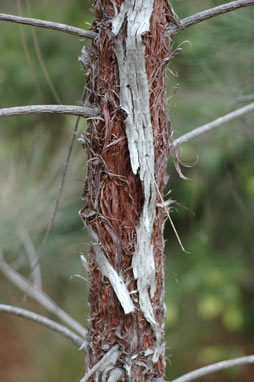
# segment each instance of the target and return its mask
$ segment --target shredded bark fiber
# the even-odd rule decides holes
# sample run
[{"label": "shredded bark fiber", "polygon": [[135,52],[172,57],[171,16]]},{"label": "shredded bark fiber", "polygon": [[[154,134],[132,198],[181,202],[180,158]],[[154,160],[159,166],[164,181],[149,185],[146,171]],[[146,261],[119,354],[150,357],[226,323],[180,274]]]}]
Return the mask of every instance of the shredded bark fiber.
[{"label": "shredded bark fiber", "polygon": [[[144,201],[143,187],[139,175],[132,172],[125,128],[126,113],[121,110],[119,99],[119,77],[118,64],[114,51],[114,39],[123,38],[126,34],[126,21],[116,37],[112,34],[111,23],[114,12],[114,3],[119,13],[122,0],[96,0],[94,5],[95,11],[95,21],[92,29],[98,33],[98,38],[94,41],[89,53],[90,63],[87,72],[87,81],[90,94],[89,99],[90,104],[98,106],[103,119],[92,119],[88,121],[88,127],[85,140],[85,144],[88,155],[87,175],[84,191],[86,197],[85,205],[81,212],[82,220],[98,235],[100,248],[117,273],[122,276],[129,291],[135,308],[133,313],[125,315],[107,277],[102,276],[96,263],[93,245],[89,255],[90,281],[89,301],[91,306],[88,359],[88,368],[94,366],[112,346],[119,343],[120,357],[114,367],[123,369],[125,374],[124,381],[148,382],[153,377],[164,377],[164,342],[160,344],[162,352],[157,363],[152,363],[152,354],[147,350],[155,346],[154,330],[144,317],[139,305],[139,296],[131,267],[136,241],[136,228]],[[154,0],[154,7],[150,22],[150,32],[143,35],[143,41],[146,47],[146,66],[150,98],[150,109],[154,140],[155,170],[154,177],[161,193],[167,181],[166,166],[169,153],[170,125],[167,115],[165,101],[165,73],[170,53],[169,40],[165,35],[167,23],[167,15],[171,14],[167,0]],[[157,207],[152,236],[156,274],[156,291],[154,297],[151,299],[155,318],[161,331],[164,331],[164,249],[163,229],[166,216],[163,208]],[[162,202],[157,194],[157,204]],[[94,381],[93,376],[88,381]]]}]

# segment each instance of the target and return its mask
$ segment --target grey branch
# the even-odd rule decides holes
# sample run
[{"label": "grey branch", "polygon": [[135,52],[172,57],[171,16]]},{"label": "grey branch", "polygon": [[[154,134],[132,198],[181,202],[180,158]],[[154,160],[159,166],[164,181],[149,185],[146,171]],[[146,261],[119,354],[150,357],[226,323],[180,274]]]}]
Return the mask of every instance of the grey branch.
[{"label": "grey branch", "polygon": [[94,118],[98,116],[98,109],[96,108],[79,106],[59,105],[33,105],[29,106],[22,106],[18,107],[4,108],[0,109],[0,117],[7,117],[19,115],[36,114],[43,113],[62,114],[66,114],[78,116],[86,118]]},{"label": "grey branch", "polygon": [[254,94],[248,94],[250,95],[246,95],[240,96],[235,99],[234,100],[235,103],[245,103],[249,102],[254,101]]},{"label": "grey branch", "polygon": [[249,364],[254,363],[254,355],[248,355],[250,356],[246,356],[229,360],[218,362],[198,369],[188,373],[172,381],[173,382],[188,382],[201,377],[227,368]]},{"label": "grey branch", "polygon": [[3,255],[0,250],[0,270],[5,276],[5,277],[26,294],[35,300],[47,310],[52,313],[56,316],[62,321],[73,329],[84,338],[85,338],[87,334],[87,330],[75,320],[71,317],[52,300],[49,296],[36,286],[34,285],[13,269],[4,261]]},{"label": "grey branch", "polygon": [[234,1],[209,9],[193,15],[178,21],[178,25],[173,25],[173,24],[168,27],[167,32],[168,35],[173,36],[177,34],[178,32],[183,30],[190,26],[194,25],[206,20],[217,16],[240,8],[249,6],[254,5],[254,0],[236,0],[238,1]]},{"label": "grey branch", "polygon": [[59,31],[77,36],[82,37],[93,39],[97,36],[97,34],[91,31],[87,31],[83,29],[74,27],[72,26],[54,22],[42,20],[31,18],[22,17],[8,14],[0,13],[0,20],[10,22],[21,24],[34,26]]},{"label": "grey branch", "polygon": [[254,110],[254,102],[250,104],[236,110],[217,119],[213,121],[195,129],[188,133],[176,139],[173,143],[173,147],[176,148],[181,144],[185,143],[208,131],[234,119],[239,117],[249,112]]},{"label": "grey branch", "polygon": [[29,311],[24,309],[8,305],[2,304],[0,304],[0,312],[6,313],[22,317],[29,319],[49,328],[50,329],[60,334],[71,341],[71,342],[77,346],[80,350],[85,351],[84,340],[84,339],[79,336],[78,335],[67,328],[49,319],[34,312]]}]

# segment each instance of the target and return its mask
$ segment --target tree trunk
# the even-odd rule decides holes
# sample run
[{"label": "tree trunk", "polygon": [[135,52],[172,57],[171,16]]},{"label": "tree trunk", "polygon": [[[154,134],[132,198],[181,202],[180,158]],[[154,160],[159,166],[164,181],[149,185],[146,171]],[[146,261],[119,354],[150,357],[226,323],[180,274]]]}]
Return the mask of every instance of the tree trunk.
[{"label": "tree trunk", "polygon": [[168,19],[171,13],[171,8],[167,0],[95,0],[95,21],[92,29],[99,34],[90,49],[83,52],[85,60],[89,62],[86,70],[90,104],[98,106],[102,117],[89,119],[85,141],[88,157],[88,167],[84,193],[85,205],[81,212],[81,216],[93,240],[92,248],[89,255],[89,268],[90,284],[89,299],[91,307],[87,369],[89,370],[104,357],[96,371],[90,377],[89,381],[134,381],[145,382],[157,377],[163,377],[165,365],[164,356],[164,287],[163,228],[166,216],[160,197],[167,180],[166,166],[169,153],[170,125],[167,115],[165,97],[165,73],[170,54],[170,42],[165,33]]}]

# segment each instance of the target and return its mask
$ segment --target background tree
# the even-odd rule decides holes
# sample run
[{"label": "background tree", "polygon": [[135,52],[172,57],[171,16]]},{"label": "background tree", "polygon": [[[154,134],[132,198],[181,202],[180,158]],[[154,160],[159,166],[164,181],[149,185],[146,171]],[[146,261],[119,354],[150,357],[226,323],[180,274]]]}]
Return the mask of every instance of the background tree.
[{"label": "background tree", "polygon": [[[217,300],[216,299],[217,296],[215,292],[215,296],[211,293],[211,289],[214,293],[213,288],[211,288],[211,285],[208,286],[209,293],[207,293],[208,296],[206,296],[205,292],[201,299],[200,299],[199,310],[203,317],[205,317],[205,315],[207,315],[207,312],[208,312],[208,317],[207,318],[212,318],[215,311],[215,316],[223,316],[223,320],[225,320],[225,322],[227,322],[226,318],[226,313],[228,312],[228,305],[227,304],[230,301],[230,298],[229,301],[223,301],[226,300],[222,295],[223,298],[220,298],[218,303],[218,297]],[[201,259],[199,257],[197,262],[201,267],[201,272],[199,272],[200,275],[199,277],[197,277],[196,274],[194,278],[197,283],[200,282],[203,287],[202,275],[203,276],[202,264],[204,264],[204,267],[208,268],[207,266],[207,263],[205,261],[201,261]],[[231,292],[231,314],[228,314],[228,322],[230,322],[230,318],[234,317],[234,316],[237,318],[235,320],[236,323],[238,322],[238,325],[239,325],[239,314],[232,314],[232,308],[235,303],[237,293],[235,293],[235,295],[232,300],[232,292]],[[172,317],[174,318],[174,315],[176,317],[176,308],[174,312],[174,307],[176,305],[172,304],[172,301],[174,301],[175,296],[170,299],[170,303],[169,306],[171,308],[171,313],[169,308],[170,315],[168,316],[169,318],[168,322],[172,321]],[[217,276],[217,284],[220,289],[222,284],[221,284],[221,281],[218,283],[218,267],[215,266],[212,270],[213,270],[213,275],[209,278],[215,280]],[[34,226],[34,222],[39,219],[35,219],[36,215],[35,212],[36,212],[36,208],[33,212],[33,218],[31,218],[33,229],[36,229],[36,227]],[[52,143],[52,148],[55,149],[55,145],[61,141],[59,140],[59,130],[57,131],[56,138],[57,138],[57,143],[56,142]],[[24,222],[24,213],[18,214],[21,217],[21,223],[20,224],[22,227]],[[47,173],[47,181],[50,182],[50,177],[49,174],[45,171],[48,170],[48,168],[44,169],[45,172],[45,175]],[[195,291],[197,288],[201,287],[196,284],[196,287],[194,283],[194,290],[192,285],[192,291],[195,293]],[[188,258],[191,263],[193,259],[193,255],[188,255]],[[231,284],[235,286],[235,282],[237,278],[235,279],[232,277],[233,279]],[[197,255],[200,252],[196,250],[194,251],[194,256],[197,256]],[[186,266],[187,258],[186,258],[187,254],[184,259],[184,266]],[[14,248],[12,249],[12,251],[8,250],[8,252],[15,254]],[[51,169],[52,168],[52,157],[49,163]],[[39,207],[36,199],[34,204],[38,208]],[[232,256],[230,256],[229,263],[232,264]],[[5,245],[8,246],[11,240],[7,242],[5,241]],[[186,286],[187,290],[191,284],[188,284],[188,281]],[[23,237],[23,243],[25,239],[24,239],[24,234],[20,234],[21,237]],[[228,285],[228,279],[227,280],[224,280],[225,284]],[[11,134],[9,133],[10,127],[8,127],[7,134]],[[74,243],[77,243],[76,238],[73,240]],[[29,205],[31,205],[31,201],[30,200],[28,201]],[[20,226],[18,226],[17,222],[16,223],[20,232]],[[39,211],[36,213],[40,215],[40,208]],[[184,155],[186,155],[186,150],[184,151]],[[190,33],[191,29],[188,30],[188,33]],[[27,136],[26,136],[26,144],[27,144]],[[6,252],[7,249],[5,248],[3,249]],[[216,286],[216,282],[213,284],[213,287],[214,285]],[[42,224],[42,221],[39,221],[40,224]],[[10,126],[9,123],[11,120],[8,121],[8,124]],[[193,12],[189,12],[189,14],[193,13]],[[172,70],[171,73],[175,73]],[[101,164],[97,164],[99,167]],[[236,264],[236,267],[238,267],[238,264]],[[209,267],[209,271],[211,269],[211,267]],[[190,312],[190,309],[188,309],[188,312]],[[13,202],[11,205],[14,206]],[[211,258],[214,259],[213,255]],[[195,57],[200,57],[196,55]],[[70,104],[72,103],[70,99]],[[183,226],[184,229],[184,224],[181,225]],[[204,260],[203,254],[202,258]],[[248,71],[244,73],[247,73],[248,74]],[[35,140],[38,141],[38,138]],[[48,146],[51,147],[47,144],[47,148]],[[37,159],[40,161],[40,158]],[[54,177],[54,174],[51,175]],[[225,265],[228,267],[228,264]],[[187,154],[188,154],[188,150],[187,150]],[[208,162],[209,162],[209,158],[208,158]],[[241,277],[239,275],[237,277]],[[201,281],[197,281],[201,279]],[[208,294],[212,294],[212,296]],[[206,156],[208,157],[207,153]],[[244,31],[241,32],[244,33]],[[34,103],[34,102],[31,102],[31,103]],[[3,106],[6,106],[3,104]],[[55,121],[54,121],[54,124],[55,124]],[[223,150],[224,150],[224,147],[223,147]],[[214,155],[211,156],[214,157]],[[30,174],[29,174],[29,177],[30,177]],[[28,219],[28,217],[25,218]],[[63,220],[65,222],[66,220]],[[16,232],[15,232],[15,235],[16,235]],[[195,239],[192,240],[195,241]],[[16,249],[19,250],[19,248]],[[189,267],[192,268],[192,266]],[[192,332],[195,333],[195,331]],[[234,311],[236,312],[237,310]],[[58,160],[56,162],[58,162]],[[7,225],[5,227],[7,227]],[[14,234],[14,232],[12,234]],[[177,293],[175,293],[177,295]],[[208,299],[206,297],[208,297]],[[46,177],[43,178],[46,178]]]}]

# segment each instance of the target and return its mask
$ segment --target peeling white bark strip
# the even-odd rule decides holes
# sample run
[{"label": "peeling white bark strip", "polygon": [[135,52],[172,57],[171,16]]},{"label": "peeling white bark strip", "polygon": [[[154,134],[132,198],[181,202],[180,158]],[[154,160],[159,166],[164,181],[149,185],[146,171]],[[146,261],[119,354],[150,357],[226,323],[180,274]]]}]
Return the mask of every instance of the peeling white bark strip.
[{"label": "peeling white bark strip", "polygon": [[153,180],[154,168],[154,155],[153,134],[150,111],[149,94],[149,87],[146,69],[145,50],[145,46],[142,39],[143,35],[150,30],[150,20],[152,13],[154,0],[125,0],[121,6],[120,12],[116,14],[112,21],[112,33],[117,36],[123,24],[124,20],[127,20],[127,36],[123,40],[119,36],[115,42],[114,49],[118,62],[120,81],[120,101],[121,109],[125,111],[127,115],[125,122],[131,164],[134,175],[139,171],[140,178],[143,184],[144,196],[144,204],[138,225],[136,227],[136,246],[132,261],[133,273],[136,280],[139,293],[139,301],[140,307],[147,321],[152,325],[157,341],[156,349],[153,349],[154,352],[153,361],[156,362],[159,356],[160,350],[158,345],[161,334],[155,319],[152,305],[150,300],[154,295],[156,288],[154,257],[153,246],[151,240],[151,236],[155,217],[156,201],[156,191]]},{"label": "peeling white bark strip", "polygon": [[114,268],[111,265],[103,253],[100,247],[100,244],[94,243],[94,248],[96,256],[96,261],[99,268],[103,276],[107,277],[109,280],[125,313],[128,314],[134,311],[135,309],[127,288],[121,275],[118,275]]},{"label": "peeling white bark strip", "polygon": [[88,228],[89,232],[94,241],[93,245],[95,253],[96,261],[102,275],[108,278],[117,297],[126,315],[132,312],[136,309],[135,308],[130,296],[129,292],[125,284],[122,276],[118,274],[109,262],[105,256],[100,246],[99,239],[96,233],[89,227]]}]

